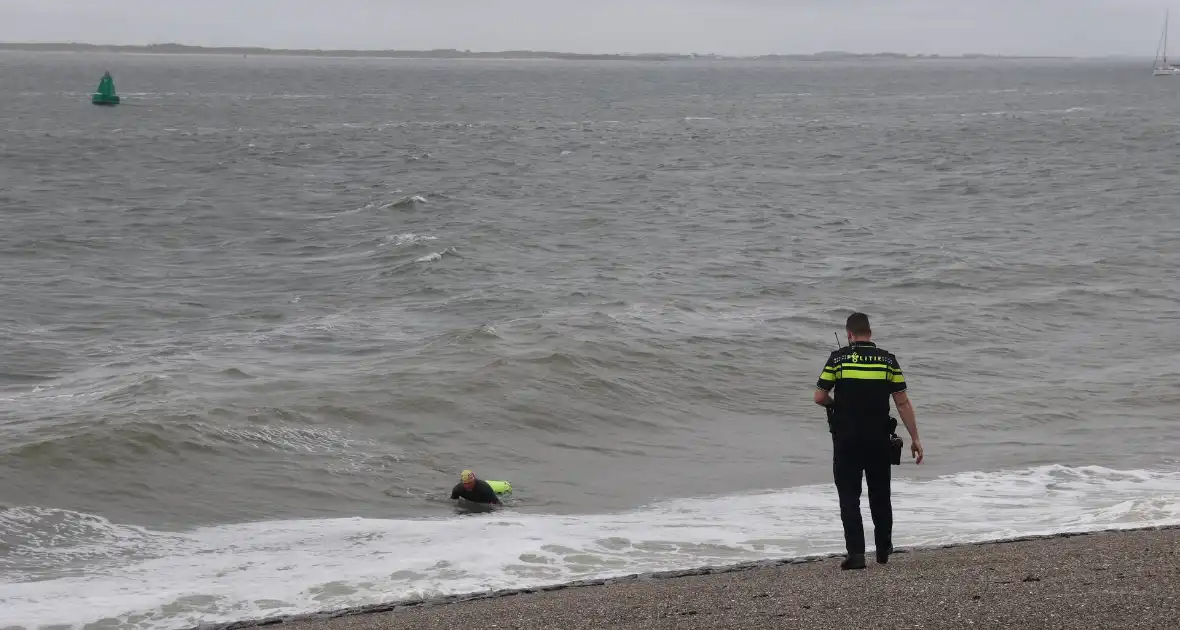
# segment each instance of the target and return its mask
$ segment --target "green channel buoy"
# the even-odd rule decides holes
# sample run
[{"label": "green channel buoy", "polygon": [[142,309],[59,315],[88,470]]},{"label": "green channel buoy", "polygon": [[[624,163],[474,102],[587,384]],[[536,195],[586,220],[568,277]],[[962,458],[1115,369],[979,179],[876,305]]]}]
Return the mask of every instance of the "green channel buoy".
[{"label": "green channel buoy", "polygon": [[120,98],[116,93],[113,79],[108,71],[104,73],[96,91],[92,96],[92,102],[94,105],[107,106],[114,106],[120,104]]}]

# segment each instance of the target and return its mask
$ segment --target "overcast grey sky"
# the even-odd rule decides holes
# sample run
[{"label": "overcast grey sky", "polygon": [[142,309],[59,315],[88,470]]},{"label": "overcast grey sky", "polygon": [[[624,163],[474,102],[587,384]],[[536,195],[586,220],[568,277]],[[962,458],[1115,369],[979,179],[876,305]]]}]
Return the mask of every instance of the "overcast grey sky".
[{"label": "overcast grey sky", "polygon": [[68,41],[131,44],[170,42],[214,46],[247,45],[294,48],[451,48],[481,50],[525,49],[582,52],[714,52],[724,54],[800,53],[828,50],[954,54],[972,52],[1003,54],[1060,55],[1154,54],[1168,3],[1176,1],[1176,36],[1169,47],[1180,59],[1180,0],[198,0],[0,0],[0,41]]}]

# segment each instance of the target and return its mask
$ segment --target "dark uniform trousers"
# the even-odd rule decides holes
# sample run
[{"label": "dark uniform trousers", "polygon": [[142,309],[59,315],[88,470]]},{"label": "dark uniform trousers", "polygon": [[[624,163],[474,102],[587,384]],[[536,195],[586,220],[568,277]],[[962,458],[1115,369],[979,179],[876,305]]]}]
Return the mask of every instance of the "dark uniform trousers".
[{"label": "dark uniform trousers", "polygon": [[863,476],[867,486],[869,506],[874,527],[874,538],[877,550],[887,550],[891,548],[892,510],[890,495],[890,455],[888,436],[878,438],[854,437],[833,439],[833,472],[839,498],[840,513],[848,554],[864,554],[866,546],[860,503]]}]

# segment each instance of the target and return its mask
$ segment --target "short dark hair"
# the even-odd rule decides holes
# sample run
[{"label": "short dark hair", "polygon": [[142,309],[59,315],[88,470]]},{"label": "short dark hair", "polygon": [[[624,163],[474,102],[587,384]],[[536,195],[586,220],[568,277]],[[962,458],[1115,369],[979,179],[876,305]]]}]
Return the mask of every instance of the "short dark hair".
[{"label": "short dark hair", "polygon": [[871,335],[871,329],[868,316],[864,313],[856,312],[849,316],[846,323],[846,331],[855,335]]}]

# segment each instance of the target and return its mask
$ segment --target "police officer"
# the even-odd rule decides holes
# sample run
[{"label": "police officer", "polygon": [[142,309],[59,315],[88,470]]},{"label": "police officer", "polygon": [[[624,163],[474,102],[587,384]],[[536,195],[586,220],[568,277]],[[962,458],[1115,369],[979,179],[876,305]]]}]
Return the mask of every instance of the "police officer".
[{"label": "police officer", "polygon": [[918,464],[922,463],[923,453],[912,404],[908,398],[906,382],[897,358],[893,354],[878,347],[871,340],[872,333],[867,315],[857,312],[848,317],[846,324],[848,345],[831,353],[818,381],[813,401],[827,408],[833,441],[833,469],[846,545],[847,555],[840,569],[865,569],[865,541],[860,506],[862,472],[867,483],[878,563],[885,564],[892,549],[892,509],[890,497],[891,434],[895,423],[890,419],[889,400],[891,396],[911,439],[911,451]]}]

